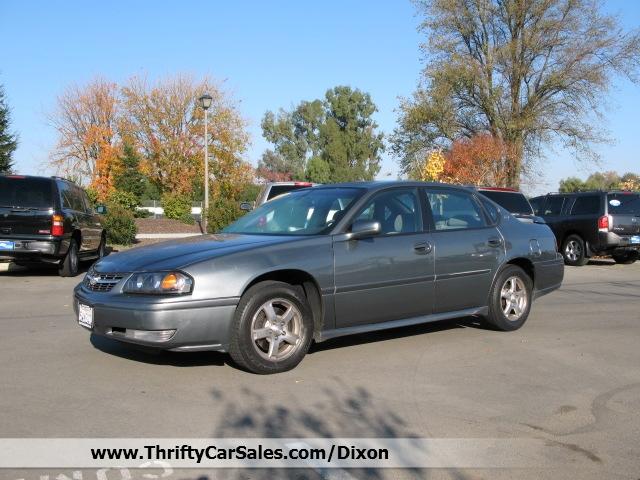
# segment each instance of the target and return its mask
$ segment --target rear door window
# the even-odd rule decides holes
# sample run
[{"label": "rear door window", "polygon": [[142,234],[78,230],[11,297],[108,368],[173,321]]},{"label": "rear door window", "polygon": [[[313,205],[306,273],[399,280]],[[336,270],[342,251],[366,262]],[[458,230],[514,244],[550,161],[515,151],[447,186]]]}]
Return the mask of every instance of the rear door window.
[{"label": "rear door window", "polygon": [[494,225],[498,223],[500,216],[498,209],[495,204],[480,195],[480,199],[483,206],[489,217],[491,224]]},{"label": "rear door window", "polygon": [[61,182],[58,183],[61,196],[62,208],[67,209],[73,210],[79,212],[84,212],[85,208],[80,190],[76,187],[66,182]]},{"label": "rear door window", "polygon": [[600,213],[600,197],[596,195],[588,195],[584,196],[578,196],[575,201],[572,207],[571,212],[572,215],[587,215],[589,214],[596,215]]},{"label": "rear door window", "polygon": [[541,213],[541,209],[543,206],[546,197],[542,196],[543,197],[536,197],[528,200],[535,214],[538,215]]},{"label": "rear door window", "polygon": [[485,227],[486,224],[482,213],[480,207],[471,194],[465,192],[429,190],[426,192],[430,204],[436,231],[441,230],[448,230],[478,228]]},{"label": "rear door window", "polygon": [[549,196],[546,203],[544,207],[543,215],[547,215],[551,216],[556,215],[561,215],[563,207],[565,201],[565,197],[561,196]]},{"label": "rear door window", "polygon": [[54,207],[52,185],[52,180],[45,178],[39,178],[12,176],[0,177],[0,207],[28,208],[47,209]]}]

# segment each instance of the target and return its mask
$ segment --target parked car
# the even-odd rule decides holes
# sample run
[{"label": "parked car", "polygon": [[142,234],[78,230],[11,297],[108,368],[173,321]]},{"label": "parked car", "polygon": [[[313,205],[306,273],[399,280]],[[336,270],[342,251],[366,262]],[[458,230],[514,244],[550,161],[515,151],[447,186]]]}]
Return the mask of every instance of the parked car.
[{"label": "parked car", "polygon": [[543,217],[555,234],[567,265],[580,266],[586,264],[592,255],[611,255],[617,263],[628,264],[633,263],[638,257],[640,249],[640,194],[631,192],[615,191],[594,191],[577,193],[554,193],[532,198],[531,202],[537,214]]},{"label": "parked car", "polygon": [[472,315],[485,317],[495,328],[506,331],[521,328],[528,316],[533,300],[560,287],[565,269],[552,232],[545,224],[522,223],[499,206],[470,189],[448,185],[416,182],[372,182],[326,185],[297,191],[266,203],[229,226],[220,234],[194,237],[121,252],[99,260],[75,289],[74,306],[79,324],[96,334],[125,342],[176,351],[215,350],[229,352],[236,364],[255,373],[274,373],[291,369],[301,361],[312,343],[339,336]]},{"label": "parked car", "polygon": [[261,205],[279,196],[289,192],[318,185],[310,182],[290,181],[285,182],[270,182],[265,184],[260,191],[255,202],[244,202],[240,205],[242,210],[249,211],[256,207]]},{"label": "parked car", "polygon": [[0,176],[0,259],[10,260],[19,265],[42,263],[57,265],[61,276],[75,276],[78,272],[79,261],[104,257],[106,249],[106,233],[102,225],[100,217],[94,209],[84,190],[70,181],[57,177],[44,177],[13,175]]},{"label": "parked car", "polygon": [[476,187],[476,190],[482,195],[492,200],[508,211],[517,218],[522,221],[531,223],[534,222],[544,223],[543,219],[535,215],[532,207],[524,194],[516,189],[501,187]]}]

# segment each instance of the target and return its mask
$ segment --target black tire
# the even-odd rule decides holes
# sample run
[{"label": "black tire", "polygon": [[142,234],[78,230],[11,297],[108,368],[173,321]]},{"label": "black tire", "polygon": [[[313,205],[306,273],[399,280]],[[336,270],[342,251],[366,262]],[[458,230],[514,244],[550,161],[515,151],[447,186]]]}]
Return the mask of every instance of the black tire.
[{"label": "black tire", "polygon": [[630,251],[632,252],[627,252],[619,254],[613,254],[612,257],[617,264],[621,264],[628,265],[633,264],[638,258],[638,252]]},{"label": "black tire", "polygon": [[[283,282],[267,281],[257,284],[249,289],[242,297],[236,311],[230,334],[229,354],[238,366],[248,371],[259,374],[271,374],[287,371],[298,365],[307,353],[313,337],[313,317],[306,298],[302,289]],[[268,321],[268,316],[264,307],[268,302],[280,319],[285,305],[294,306],[292,318],[287,325],[292,332],[285,331],[282,325],[276,327],[277,320],[271,327]],[[262,332],[272,329],[281,329],[281,333],[270,332],[270,336],[254,339],[253,332],[257,329]],[[273,342],[279,346],[272,359],[270,348]],[[291,338],[297,337],[294,344],[284,341],[284,337]],[[297,331],[298,335],[288,336]],[[280,354],[282,358],[274,358]],[[295,325],[298,329],[293,331]]]},{"label": "black tire", "polygon": [[79,266],[78,247],[76,239],[70,240],[69,248],[65,257],[59,268],[59,275],[62,277],[73,277],[77,275]]},{"label": "black tire", "polygon": [[563,255],[565,264],[571,266],[582,266],[588,263],[589,259],[586,255],[586,248],[584,240],[578,235],[572,234],[565,239],[562,245],[562,255]]},{"label": "black tire", "polygon": [[[489,299],[489,312],[486,319],[489,324],[499,330],[504,331],[511,331],[519,329],[526,321],[528,317],[533,299],[532,295],[533,287],[532,279],[528,276],[524,270],[517,266],[513,265],[509,265],[499,272],[492,288]],[[513,279],[517,279],[514,284],[519,287],[514,290],[515,296],[508,299],[503,298],[503,290],[507,283]],[[513,301],[517,302],[513,305],[513,309],[507,309],[508,304]],[[518,300],[523,294],[525,300],[524,304]],[[511,319],[505,312],[506,309],[510,313]],[[517,294],[518,290],[523,293]]]},{"label": "black tire", "polygon": [[97,250],[97,260],[95,261],[99,260],[107,255],[106,248],[106,239],[104,234],[101,238],[101,240]]}]

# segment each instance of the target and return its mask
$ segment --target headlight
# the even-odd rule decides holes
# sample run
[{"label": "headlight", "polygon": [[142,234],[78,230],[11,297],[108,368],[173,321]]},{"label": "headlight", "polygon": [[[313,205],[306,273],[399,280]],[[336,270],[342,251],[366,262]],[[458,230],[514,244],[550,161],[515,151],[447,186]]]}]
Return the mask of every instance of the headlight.
[{"label": "headlight", "polygon": [[193,279],[187,275],[180,272],[152,272],[150,273],[138,273],[131,276],[126,283],[123,290],[124,293],[153,294],[186,294],[191,293],[193,286]]}]

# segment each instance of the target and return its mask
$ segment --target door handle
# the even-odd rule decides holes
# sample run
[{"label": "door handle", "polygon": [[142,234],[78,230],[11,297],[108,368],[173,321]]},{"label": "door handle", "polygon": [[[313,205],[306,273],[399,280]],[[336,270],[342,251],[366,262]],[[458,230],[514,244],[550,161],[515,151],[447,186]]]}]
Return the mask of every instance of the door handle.
[{"label": "door handle", "polygon": [[503,240],[500,238],[496,237],[492,237],[487,240],[487,244],[491,247],[499,247],[503,245]]},{"label": "door handle", "polygon": [[433,246],[428,242],[423,242],[415,244],[413,248],[416,253],[421,254],[427,254],[431,252],[433,248]]}]

